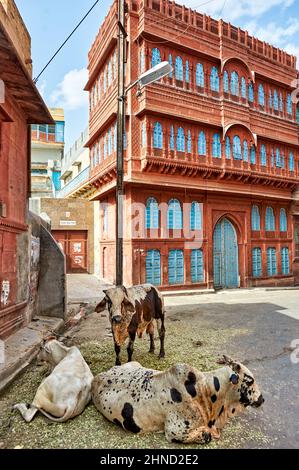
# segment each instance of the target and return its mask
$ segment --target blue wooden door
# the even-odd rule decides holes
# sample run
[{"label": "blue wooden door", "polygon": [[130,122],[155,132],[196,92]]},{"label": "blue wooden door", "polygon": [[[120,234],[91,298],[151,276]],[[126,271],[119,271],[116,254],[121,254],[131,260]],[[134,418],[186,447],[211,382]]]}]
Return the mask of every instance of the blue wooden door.
[{"label": "blue wooden door", "polygon": [[213,244],[214,243],[213,251],[214,261],[214,286],[217,288],[235,288],[239,287],[238,249],[237,236],[234,228],[230,221],[226,219],[222,219],[215,227]]},{"label": "blue wooden door", "polygon": [[161,258],[160,251],[158,250],[150,250],[147,252],[146,261],[146,282],[155,285],[161,285]]},{"label": "blue wooden door", "polygon": [[184,255],[183,250],[170,250],[169,254],[168,263],[168,269],[169,283],[170,285],[179,284],[183,284],[184,282]]}]

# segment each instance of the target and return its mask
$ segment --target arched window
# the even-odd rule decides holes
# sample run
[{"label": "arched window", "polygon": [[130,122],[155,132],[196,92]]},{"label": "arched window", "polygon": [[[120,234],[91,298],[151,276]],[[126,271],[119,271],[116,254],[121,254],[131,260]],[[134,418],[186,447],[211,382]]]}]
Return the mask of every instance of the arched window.
[{"label": "arched window", "polygon": [[246,80],[243,76],[241,79],[241,94],[243,99],[246,99],[247,97],[247,93]]},{"label": "arched window", "polygon": [[162,127],[161,123],[157,122],[156,122],[154,126],[154,131],[153,146],[154,148],[161,149],[163,148],[163,134]]},{"label": "arched window", "polygon": [[152,197],[151,197],[147,200],[146,207],[146,228],[149,229],[158,229],[159,227],[159,210],[158,203],[156,199]]},{"label": "arched window", "polygon": [[244,140],[243,147],[243,158],[245,162],[248,162],[248,144],[247,140]]},{"label": "arched window", "polygon": [[202,230],[202,213],[200,205],[198,202],[192,202],[191,206],[190,217],[190,230],[194,231],[197,230]]},{"label": "arched window", "polygon": [[168,280],[170,285],[181,284],[185,283],[184,282],[184,254],[183,250],[170,250],[169,252],[168,263]]},{"label": "arched window", "polygon": [[161,57],[160,50],[158,48],[154,48],[152,49],[151,66],[153,67],[157,65],[161,62]]},{"label": "arched window", "polygon": [[187,59],[185,66],[185,77],[186,83],[189,83],[189,63]]},{"label": "arched window", "polygon": [[169,203],[168,206],[168,210],[167,225],[168,229],[182,229],[183,225],[182,210],[180,202],[176,199],[172,199]]},{"label": "arched window", "polygon": [[142,135],[141,141],[142,139],[142,147],[145,148],[147,143],[146,128],[146,124],[145,120],[142,124],[142,129],[141,133]]},{"label": "arched window", "polygon": [[266,166],[267,164],[267,159],[266,148],[264,144],[262,144],[260,150],[260,162],[262,166]]},{"label": "arched window", "polygon": [[250,84],[249,82],[248,89],[248,98],[249,102],[254,102],[254,87],[252,81]]},{"label": "arched window", "polygon": [[234,159],[239,160],[243,159],[242,158],[242,154],[241,141],[240,137],[236,135],[233,139],[233,155]]},{"label": "arched window", "polygon": [[202,64],[200,63],[198,63],[196,67],[196,85],[203,88],[204,86],[205,79],[204,78],[204,69]]},{"label": "arched window", "polygon": [[270,89],[269,91],[269,107],[271,111],[273,107],[273,102],[272,93]]},{"label": "arched window", "polygon": [[262,255],[261,248],[254,248],[252,251],[252,273],[254,278],[257,278],[262,276]]},{"label": "arched window", "polygon": [[280,211],[280,231],[283,232],[287,232],[287,220],[286,211],[283,207]]},{"label": "arched window", "polygon": [[192,283],[195,283],[204,282],[204,272],[203,255],[203,251],[200,249],[195,249],[191,251],[191,277]]},{"label": "arched window", "polygon": [[176,80],[181,81],[183,81],[184,73],[183,66],[183,62],[181,57],[179,56],[176,57],[175,66],[175,76]]},{"label": "arched window", "polygon": [[271,154],[271,166],[273,169],[275,162],[275,160],[274,151],[272,147]]},{"label": "arched window", "polygon": [[231,148],[230,139],[227,135],[226,139],[226,143],[225,148],[226,158],[229,159],[231,158]]},{"label": "arched window", "polygon": [[281,168],[281,156],[279,148],[277,148],[276,151],[276,167]]},{"label": "arched window", "polygon": [[266,231],[270,231],[274,232],[275,230],[275,219],[274,212],[272,207],[267,207],[266,212]]},{"label": "arched window", "polygon": [[281,251],[281,260],[282,274],[285,275],[289,275],[290,273],[290,265],[289,254],[289,250],[287,247],[283,247]]},{"label": "arched window", "polygon": [[282,152],[281,155],[281,168],[285,168],[285,159],[284,152]]},{"label": "arched window", "polygon": [[198,154],[201,155],[206,155],[206,138],[204,130],[199,133],[198,142]]},{"label": "arched window", "polygon": [[276,249],[274,248],[268,248],[267,251],[267,270],[268,276],[275,276],[277,273],[277,266],[276,253]]},{"label": "arched window", "polygon": [[264,107],[265,103],[265,99],[264,88],[262,84],[260,84],[258,88],[258,99],[259,105]]},{"label": "arched window", "polygon": [[185,152],[185,137],[184,130],[181,126],[180,128],[179,126],[177,134],[176,145],[177,151],[184,152]]},{"label": "arched window", "polygon": [[253,144],[250,150],[250,163],[252,164],[256,164],[256,150],[254,145]]},{"label": "arched window", "polygon": [[[172,56],[173,55],[169,54],[168,61],[172,68],[173,65],[173,61]],[[172,80],[173,74],[172,69],[171,72],[169,74],[169,78],[171,78]]]},{"label": "arched window", "polygon": [[171,126],[170,131],[170,150],[173,151],[174,151],[174,128],[175,127]]},{"label": "arched window", "polygon": [[292,115],[293,112],[292,107],[292,98],[290,94],[288,94],[287,97],[287,113],[290,115]]},{"label": "arched window", "polygon": [[214,134],[213,138],[212,151],[212,156],[215,158],[221,158],[221,144],[220,135],[218,134]]},{"label": "arched window", "polygon": [[148,250],[146,256],[146,283],[159,286],[160,284],[161,286],[161,255],[159,250]]},{"label": "arched window", "polygon": [[210,79],[210,87],[212,91],[219,92],[219,76],[217,67],[213,67],[211,70]]},{"label": "arched window", "polygon": [[228,72],[226,71],[224,71],[223,80],[223,88],[225,93],[229,93],[229,79]]},{"label": "arched window", "polygon": [[260,214],[258,206],[254,206],[252,207],[251,216],[251,225],[252,231],[259,231],[261,230],[260,221]]},{"label": "arched window", "polygon": [[188,129],[187,145],[187,151],[190,155],[192,152],[192,142],[191,131],[189,130]]},{"label": "arched window", "polygon": [[293,152],[290,152],[289,157],[289,171],[292,171],[293,172],[295,167],[294,160],[294,156]]},{"label": "arched window", "polygon": [[239,77],[237,72],[233,71],[231,74],[231,91],[232,95],[237,96],[239,96]]},{"label": "arched window", "polygon": [[273,101],[274,109],[275,111],[279,111],[279,99],[277,90],[274,90]]}]

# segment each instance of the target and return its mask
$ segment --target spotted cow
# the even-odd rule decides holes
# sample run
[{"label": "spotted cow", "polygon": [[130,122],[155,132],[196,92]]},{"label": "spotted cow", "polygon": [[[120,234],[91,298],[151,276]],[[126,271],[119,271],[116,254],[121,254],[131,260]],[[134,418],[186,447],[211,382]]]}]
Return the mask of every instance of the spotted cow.
[{"label": "spotted cow", "polygon": [[109,420],[135,434],[158,431],[164,431],[168,442],[206,444],[213,438],[220,439],[220,432],[230,417],[234,416],[245,410],[247,406],[260,407],[264,400],[252,374],[245,366],[238,362],[225,357],[225,366],[209,373],[204,373],[186,364],[178,364],[163,372],[143,368],[137,361],[119,367],[115,367],[99,375],[94,379],[92,387],[92,399],[98,410]]},{"label": "spotted cow", "polygon": [[121,347],[129,337],[127,350],[129,363],[132,359],[133,351],[136,335],[141,338],[146,330],[150,337],[150,353],[154,353],[155,349],[154,334],[154,321],[156,321],[160,339],[160,358],[165,357],[164,344],[165,333],[164,318],[164,306],[163,299],[157,288],[149,284],[145,284],[128,288],[123,286],[108,289],[104,291],[105,296],[102,300],[96,307],[95,312],[101,312],[108,308],[114,341],[116,357],[116,365],[121,365],[120,357]]}]

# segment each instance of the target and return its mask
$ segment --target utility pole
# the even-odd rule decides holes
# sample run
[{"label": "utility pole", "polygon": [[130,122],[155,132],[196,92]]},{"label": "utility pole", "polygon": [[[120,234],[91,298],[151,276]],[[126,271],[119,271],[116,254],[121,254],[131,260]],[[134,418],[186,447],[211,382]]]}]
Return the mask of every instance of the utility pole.
[{"label": "utility pole", "polygon": [[124,211],[124,142],[125,120],[125,77],[126,55],[126,38],[127,36],[125,28],[125,9],[126,7],[125,0],[119,0],[118,3],[118,105],[117,128],[117,173],[116,196],[116,283],[115,281],[116,286],[123,285],[123,233]]}]

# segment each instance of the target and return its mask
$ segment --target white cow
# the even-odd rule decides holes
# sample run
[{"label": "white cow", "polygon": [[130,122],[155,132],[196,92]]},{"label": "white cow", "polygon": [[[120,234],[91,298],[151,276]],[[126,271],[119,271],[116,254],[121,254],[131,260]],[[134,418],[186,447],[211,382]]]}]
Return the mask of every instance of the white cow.
[{"label": "white cow", "polygon": [[14,405],[13,408],[19,410],[26,422],[31,422],[38,411],[54,422],[64,422],[81,414],[91,399],[91,388],[93,376],[86,362],[77,347],[72,347],[68,348],[56,340],[50,340],[43,348],[40,358],[49,362],[55,367],[51,374],[42,382],[38,389],[31,406],[24,403]]}]

